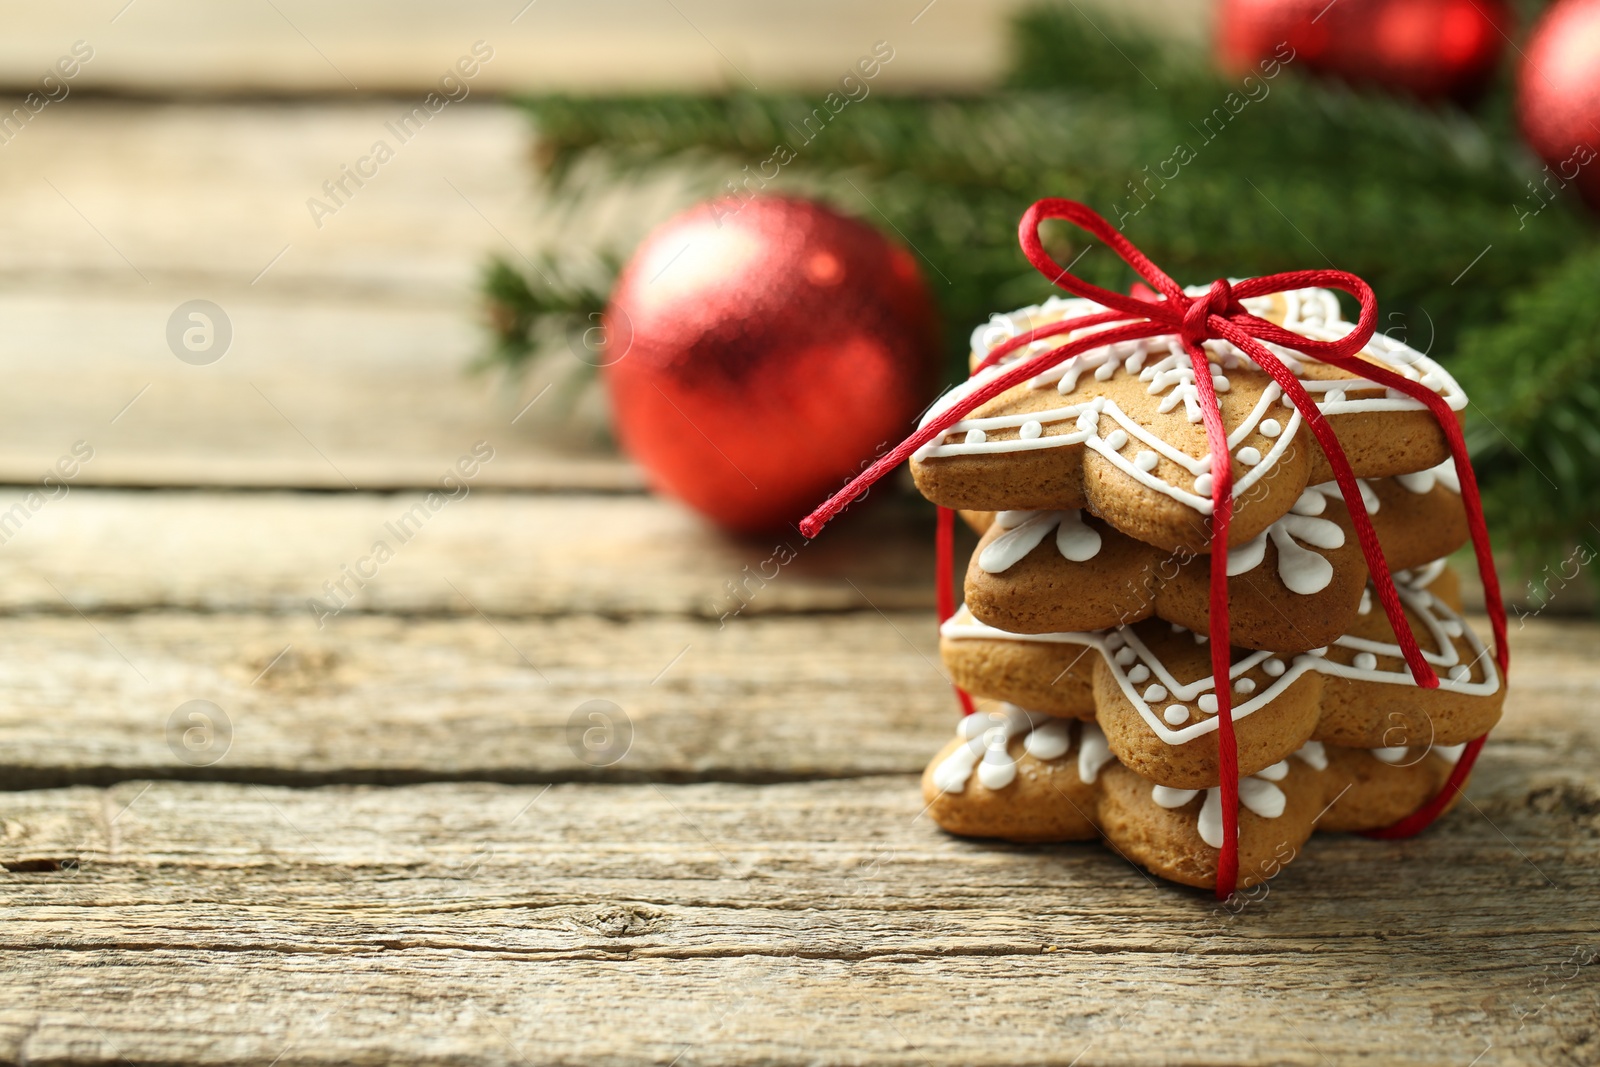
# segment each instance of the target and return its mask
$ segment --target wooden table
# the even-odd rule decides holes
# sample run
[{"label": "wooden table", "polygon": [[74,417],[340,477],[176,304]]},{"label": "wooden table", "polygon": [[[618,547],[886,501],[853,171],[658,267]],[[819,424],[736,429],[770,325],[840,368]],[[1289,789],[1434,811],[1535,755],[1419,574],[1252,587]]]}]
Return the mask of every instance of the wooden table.
[{"label": "wooden table", "polygon": [[[1391,843],[1330,836],[1235,910],[1148,877],[1100,846],[1020,848],[954,840],[922,818],[915,776],[954,722],[933,639],[926,516],[905,502],[856,516],[812,545],[731,619],[725,585],[773,547],[730,542],[638,489],[637,475],[611,457],[562,455],[517,412],[529,393],[460,373],[475,344],[471,280],[485,251],[516,240],[526,144],[517,117],[496,108],[464,109],[320,235],[296,214],[325,169],[381,119],[383,104],[316,108],[134,106],[75,99],[8,149],[0,184],[13,208],[0,252],[0,358],[11,387],[0,401],[0,477],[25,485],[81,439],[95,448],[67,495],[33,510],[0,548],[0,901],[0,1064],[451,1064],[1064,1063],[1593,1063],[1600,1059],[1600,627],[1536,617],[1515,631],[1516,688],[1463,806],[1420,840]],[[323,627],[307,608],[480,439],[497,449],[465,498],[448,503]],[[227,308],[237,335],[228,356],[204,368],[177,361],[162,338],[171,308],[199,296]],[[593,733],[589,701],[609,701],[632,737],[624,755]],[[183,736],[195,700],[222,708],[230,728]]]}]

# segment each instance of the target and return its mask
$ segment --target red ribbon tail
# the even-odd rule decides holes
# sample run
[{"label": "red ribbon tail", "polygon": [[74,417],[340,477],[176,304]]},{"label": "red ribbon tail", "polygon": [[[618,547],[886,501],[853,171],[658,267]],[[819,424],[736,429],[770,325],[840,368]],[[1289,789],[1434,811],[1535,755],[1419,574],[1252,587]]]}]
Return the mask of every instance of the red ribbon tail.
[{"label": "red ribbon tail", "polygon": [[[951,618],[955,612],[953,551],[954,531],[954,510],[939,506],[936,510],[936,571],[935,578],[937,611],[941,626]],[[952,687],[963,710],[963,715],[972,715],[975,709],[971,696],[964,690],[952,682]]]}]

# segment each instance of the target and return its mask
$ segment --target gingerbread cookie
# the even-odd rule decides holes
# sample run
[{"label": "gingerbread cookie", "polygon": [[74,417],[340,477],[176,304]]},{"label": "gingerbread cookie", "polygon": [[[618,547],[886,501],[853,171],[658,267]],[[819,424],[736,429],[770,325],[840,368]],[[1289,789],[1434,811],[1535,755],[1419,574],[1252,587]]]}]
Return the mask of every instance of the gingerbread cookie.
[{"label": "gingerbread cookie", "polygon": [[[1129,537],[1076,509],[972,515],[968,522],[987,527],[968,567],[965,583],[966,607],[981,622],[1016,634],[1100,630],[1156,616],[1202,632],[1209,621],[1210,556],[1165,551]],[[1229,550],[1230,634],[1234,645],[1292,653],[1328,644],[1352,625],[1369,574],[1337,484],[1329,482],[1308,489],[1285,516],[1251,541]],[[1451,464],[1421,474],[1360,484],[1387,562],[1394,568],[1416,567],[1452,552],[1467,540],[1465,518]]]},{"label": "gingerbread cookie", "polygon": [[[1222,835],[1220,789],[1176,789],[1153,783],[1118,763],[1095,724],[1065,720],[1004,704],[963,718],[954,739],[930,763],[921,781],[928,812],[943,829],[960,835],[1029,843],[1089,840],[1101,835],[1115,851],[1163,878],[1202,888],[1213,885]],[[1385,827],[1416,810],[1442,786],[1463,746],[1450,749],[1397,748],[1372,751],[1307,743],[1291,756],[1240,779],[1240,887],[1264,881],[1299,853],[1314,829],[1357,831]]]},{"label": "gingerbread cookie", "polygon": [[[992,511],[1085,509],[1127,535],[1167,551],[1206,552],[1210,543],[1211,460],[1190,361],[1172,335],[1110,345],[1079,354],[988,401],[913,455],[912,474],[923,496],[945,507]],[[1289,512],[1308,486],[1333,479],[1326,457],[1279,385],[1234,346],[1222,340],[1204,343],[1228,438],[1235,475],[1230,547],[1251,542]],[[1311,395],[1337,436],[1357,477],[1379,478],[1428,470],[1449,459],[1448,441],[1422,404],[1341,369],[1269,345]],[[1332,292],[1321,289],[1302,289],[1243,301],[1247,311],[1315,340],[1337,340],[1351,331]],[[1458,412],[1467,400],[1453,379],[1431,359],[1379,333],[1373,336],[1360,357],[1434,389]],[[1055,299],[996,318],[974,333],[973,356],[978,361],[1001,342],[1033,328],[1103,310],[1089,299]],[[926,417],[930,421],[990,380],[1009,362],[1042,352],[1069,339],[1061,335],[1030,344],[952,390]]]},{"label": "gingerbread cookie", "polygon": [[[1401,599],[1413,636],[1441,678],[1438,690],[1422,689],[1414,684],[1384,613],[1375,607],[1370,585],[1358,605],[1356,622],[1331,644],[1294,655],[1234,648],[1230,677],[1240,773],[1249,774],[1283,759],[1310,739],[1359,748],[1460,744],[1482,735],[1497,722],[1504,694],[1496,664],[1479,639],[1446,602],[1427,588],[1446,570],[1442,563],[1396,576]],[[1151,780],[1173,788],[1206,788],[1219,782],[1216,703],[1207,636],[1155,619],[1106,631],[1019,635],[982,624],[964,609],[941,628],[941,652],[955,684],[978,695],[1012,701],[1039,711],[1097,721],[1119,761]]]}]

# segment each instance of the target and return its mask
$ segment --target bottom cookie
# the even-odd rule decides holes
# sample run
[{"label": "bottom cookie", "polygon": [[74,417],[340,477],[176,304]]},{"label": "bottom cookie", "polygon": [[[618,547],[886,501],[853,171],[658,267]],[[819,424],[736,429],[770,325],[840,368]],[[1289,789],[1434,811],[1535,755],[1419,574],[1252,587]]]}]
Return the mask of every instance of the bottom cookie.
[{"label": "bottom cookie", "polygon": [[[1222,833],[1220,789],[1186,790],[1157,785],[1118,763],[1096,724],[1046,715],[1004,704],[962,719],[955,739],[936,756],[923,775],[922,786],[928,812],[943,829],[959,835],[1031,844],[1103,838],[1113,850],[1163,878],[1204,889],[1214,885]],[[1238,887],[1245,888],[1269,879],[1300,852],[1314,830],[1357,831],[1386,827],[1419,808],[1442,787],[1463,747],[1355,749],[1310,742],[1291,756],[1240,780]]]}]

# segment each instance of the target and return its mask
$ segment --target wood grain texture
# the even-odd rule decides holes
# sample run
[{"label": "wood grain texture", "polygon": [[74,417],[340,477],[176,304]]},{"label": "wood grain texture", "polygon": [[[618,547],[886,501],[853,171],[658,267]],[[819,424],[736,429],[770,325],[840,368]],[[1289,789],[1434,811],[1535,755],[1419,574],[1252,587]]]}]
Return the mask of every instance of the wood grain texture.
[{"label": "wood grain texture", "polygon": [[[341,618],[320,633],[307,621],[225,615],[147,614],[119,617],[40,617],[0,620],[0,688],[0,784],[12,789],[149,776],[289,783],[479,780],[537,783],[578,779],[764,781],[915,772],[944,740],[956,711],[939,664],[929,615],[867,613],[832,616],[749,617],[726,624],[670,617],[621,621],[586,615],[553,620],[407,620],[369,616]],[[167,729],[170,717],[192,699],[221,707],[230,729],[207,738]],[[607,700],[616,740],[581,706]]]},{"label": "wood grain texture", "polygon": [[[521,263],[559,229],[535,195],[528,123],[514,108],[472,100],[447,108],[403,144],[386,126],[410,107],[399,101],[355,102],[330,106],[155,104],[73,98],[48,108],[3,147],[0,193],[11,208],[1,228],[0,369],[10,386],[0,401],[0,481],[32,484],[80,439],[96,450],[76,484],[271,486],[382,489],[431,485],[477,440],[493,442],[499,454],[482,474],[483,484],[538,489],[638,490],[638,472],[595,444],[603,414],[593,372],[575,356],[518,382],[467,373],[488,342],[476,285],[490,254]],[[169,347],[167,325],[178,306],[196,298],[217,303],[233,329],[227,353],[204,367],[182,362]],[[357,189],[347,183],[337,214],[315,217],[307,205],[379,140],[390,143],[395,157]],[[528,402],[553,383],[557,388],[529,409]]]},{"label": "wood grain texture", "polygon": [[1577,1063],[1593,1058],[1600,991],[1592,960],[1600,946],[1600,838],[1592,764],[1566,783],[1568,800],[1548,801],[1550,749],[1491,749],[1473,786],[1474,801],[1416,842],[1319,837],[1284,875],[1233,915],[1195,892],[1154,883],[1101,847],[1004,848],[949,839],[927,823],[911,776],[779,785],[501,787],[477,784],[299,790],[252,786],[162,783],[0,795],[8,921],[0,931],[0,1061],[36,1063],[666,1063],[1297,1063]]},{"label": "wood grain texture", "polygon": [[[23,498],[20,489],[0,492],[0,612],[247,611],[312,618],[310,599],[355,613],[495,616],[683,614],[715,619],[768,613],[921,608],[932,606],[931,510],[919,501],[891,500],[860,506],[810,544],[794,532],[741,540],[724,537],[699,518],[669,502],[637,495],[530,495],[484,492],[480,487],[430,510],[426,494],[130,492],[77,489],[8,524],[7,511]],[[381,540],[393,556],[381,564],[373,548]],[[351,581],[351,571],[373,576]]]},{"label": "wood grain texture", "polygon": [[[937,10],[918,17],[925,3],[817,1],[802,8],[741,4],[734,0],[700,0],[683,7],[600,0],[575,6],[467,0],[441,5],[414,0],[319,5],[292,0],[257,7],[174,0],[109,22],[119,9],[83,0],[61,0],[49,5],[16,7],[0,42],[0,86],[32,89],[48,64],[76,38],[92,39],[98,54],[79,77],[82,85],[141,93],[214,94],[220,92],[275,93],[427,92],[474,39],[491,42],[497,53],[476,80],[481,91],[705,91],[803,86],[826,91],[874,40],[888,38],[899,53],[879,81],[887,89],[968,87],[990,83],[1003,71],[1005,15],[1023,0],[939,0]],[[1139,0],[1118,5],[1089,5],[1097,20],[1131,13],[1196,43],[1204,37],[1206,6],[1199,0]]]},{"label": "wood grain texture", "polygon": [[[12,788],[112,782],[143,776],[298,784],[451,780],[542,782],[577,780],[768,781],[917,772],[948,735],[954,713],[928,612],[748,615],[725,621],[676,617],[402,618],[351,614],[319,631],[308,617],[143,612],[127,615],[0,618],[0,682],[9,696],[0,706],[0,780]],[[1600,666],[1582,652],[1600,638],[1600,626],[1538,621],[1519,634],[1516,683],[1490,747],[1600,750]],[[167,720],[187,700],[211,700],[227,715],[232,735],[223,748],[175,749]],[[603,755],[586,757],[575,739],[590,722],[579,707],[592,699],[613,702],[633,733],[624,757],[602,738]]]}]

